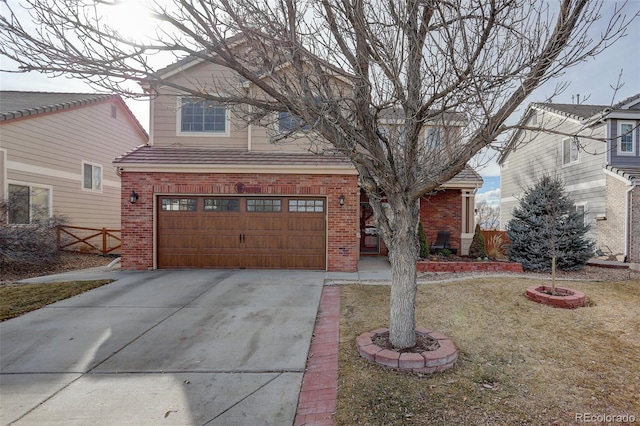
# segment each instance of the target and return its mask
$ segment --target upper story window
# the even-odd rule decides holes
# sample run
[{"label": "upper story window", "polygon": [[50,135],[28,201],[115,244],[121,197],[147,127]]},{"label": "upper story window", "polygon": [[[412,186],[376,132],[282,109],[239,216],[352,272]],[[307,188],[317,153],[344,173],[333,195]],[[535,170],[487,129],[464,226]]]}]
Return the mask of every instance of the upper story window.
[{"label": "upper story window", "polygon": [[179,134],[184,135],[208,135],[228,135],[227,110],[225,106],[213,101],[194,98],[181,98],[179,112]]},{"label": "upper story window", "polygon": [[437,147],[441,144],[442,138],[442,129],[438,127],[431,127],[426,129],[426,136],[427,146],[432,149]]},{"label": "upper story window", "polygon": [[579,143],[578,139],[574,137],[575,138],[567,138],[563,139],[563,165],[574,163],[579,161]]},{"label": "upper story window", "polygon": [[28,224],[38,220],[43,220],[48,219],[51,215],[51,209],[50,205],[51,195],[51,188],[41,187],[26,184],[8,184],[8,224]]},{"label": "upper story window", "polygon": [[278,113],[278,130],[281,132],[290,132],[294,131],[299,130],[306,132],[310,130],[311,126],[303,122],[302,118],[289,112],[286,111]]},{"label": "upper story window", "polygon": [[90,163],[82,162],[83,174],[83,189],[87,190],[102,191],[102,167],[99,165]]},{"label": "upper story window", "polygon": [[618,133],[619,139],[617,152],[621,155],[635,155],[636,139],[636,131],[635,126],[633,122],[619,122],[618,127]]}]

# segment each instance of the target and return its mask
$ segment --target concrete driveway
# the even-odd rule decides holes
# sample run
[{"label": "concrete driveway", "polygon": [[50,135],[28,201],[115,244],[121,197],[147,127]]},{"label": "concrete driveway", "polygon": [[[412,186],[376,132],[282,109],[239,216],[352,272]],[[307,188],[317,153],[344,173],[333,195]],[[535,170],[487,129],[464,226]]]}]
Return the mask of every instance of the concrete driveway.
[{"label": "concrete driveway", "polygon": [[294,420],[297,402],[323,284],[325,272],[291,271],[172,271],[116,272],[118,280],[113,283],[0,324],[0,424],[28,424],[241,425],[291,425]]}]

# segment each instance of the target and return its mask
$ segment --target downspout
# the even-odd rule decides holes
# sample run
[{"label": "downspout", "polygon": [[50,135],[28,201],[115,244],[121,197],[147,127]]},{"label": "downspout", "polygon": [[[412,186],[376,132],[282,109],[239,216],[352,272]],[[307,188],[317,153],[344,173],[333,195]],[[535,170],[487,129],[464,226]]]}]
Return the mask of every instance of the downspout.
[{"label": "downspout", "polygon": [[[247,140],[248,146],[247,144],[248,151],[252,151],[252,125],[253,124],[249,123],[247,129]],[[250,115],[252,111],[252,107],[250,104],[249,106],[249,113]]]},{"label": "downspout", "polygon": [[631,183],[629,187],[625,192],[625,254],[624,261],[629,263],[630,249],[630,243],[631,221],[631,193],[637,186],[636,180],[631,180]]}]

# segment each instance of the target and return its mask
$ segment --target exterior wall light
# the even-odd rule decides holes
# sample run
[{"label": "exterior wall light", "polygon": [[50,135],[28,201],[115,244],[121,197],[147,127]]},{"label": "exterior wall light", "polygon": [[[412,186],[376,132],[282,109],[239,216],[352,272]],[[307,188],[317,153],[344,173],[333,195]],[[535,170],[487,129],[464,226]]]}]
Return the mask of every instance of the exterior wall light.
[{"label": "exterior wall light", "polygon": [[339,203],[340,207],[344,206],[345,202],[345,197],[344,195],[340,195],[339,199]]},{"label": "exterior wall light", "polygon": [[132,191],[129,197],[129,200],[131,204],[135,204],[137,201],[139,197],[137,193],[136,192],[132,190]]}]

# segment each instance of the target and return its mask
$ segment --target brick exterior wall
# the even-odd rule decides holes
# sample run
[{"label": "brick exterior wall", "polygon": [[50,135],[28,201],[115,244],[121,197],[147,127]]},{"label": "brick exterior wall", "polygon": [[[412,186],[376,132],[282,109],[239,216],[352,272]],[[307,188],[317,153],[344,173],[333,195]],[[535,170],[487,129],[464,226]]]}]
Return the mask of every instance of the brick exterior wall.
[{"label": "brick exterior wall", "polygon": [[625,252],[625,241],[624,237],[626,225],[626,214],[625,209],[627,185],[620,179],[607,175],[606,175],[606,199],[605,210],[606,220],[602,220],[598,221],[594,224],[597,237],[596,246],[600,248],[604,251],[608,248],[611,252],[621,260]]},{"label": "brick exterior wall", "polygon": [[448,189],[424,196],[421,200],[420,220],[423,225],[427,239],[427,242],[430,246],[436,242],[438,231],[447,231],[451,232],[450,245],[455,248],[460,252],[461,246],[462,218],[462,198],[461,191],[456,189]]},{"label": "brick exterior wall", "polygon": [[[359,258],[359,242],[357,238],[359,214],[359,189],[356,175],[235,174],[123,172],[121,178],[122,234],[121,264],[123,269],[139,270],[154,268],[154,196],[160,194],[220,195],[227,194],[236,194],[236,183],[241,182],[254,193],[266,196],[284,195],[317,196],[327,196],[327,271],[353,272],[357,270],[357,262]],[[128,201],[131,191],[136,191],[139,197],[137,203],[132,204]],[[345,195],[345,204],[341,207],[338,201],[340,195]]]}]

